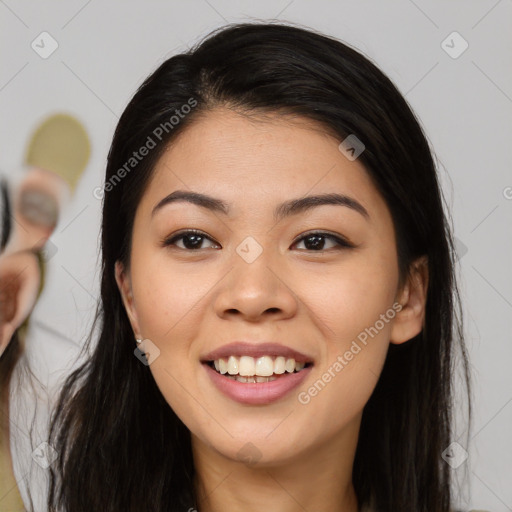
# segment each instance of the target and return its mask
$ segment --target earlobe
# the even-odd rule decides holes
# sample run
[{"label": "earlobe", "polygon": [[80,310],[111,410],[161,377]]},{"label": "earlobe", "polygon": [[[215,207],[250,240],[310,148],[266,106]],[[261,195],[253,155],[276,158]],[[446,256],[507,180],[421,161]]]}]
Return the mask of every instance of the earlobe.
[{"label": "earlobe", "polygon": [[428,259],[426,255],[417,259],[411,266],[409,275],[398,300],[402,307],[395,317],[391,331],[390,342],[394,344],[401,344],[413,338],[421,332],[424,324],[426,307],[428,284],[429,279],[428,274]]},{"label": "earlobe", "polygon": [[140,331],[138,323],[132,290],[130,276],[125,270],[123,265],[120,261],[116,261],[115,266],[115,279],[128,317],[133,330],[136,337],[140,337],[139,335]]}]

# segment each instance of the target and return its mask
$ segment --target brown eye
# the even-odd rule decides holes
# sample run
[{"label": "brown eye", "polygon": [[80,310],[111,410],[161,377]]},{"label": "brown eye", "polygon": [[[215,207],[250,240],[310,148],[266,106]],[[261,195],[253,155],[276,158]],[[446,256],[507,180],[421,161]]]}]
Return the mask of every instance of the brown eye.
[{"label": "brown eye", "polygon": [[[321,232],[310,232],[304,236],[299,239],[295,244],[305,242],[306,250],[317,251],[322,251],[330,248],[339,249],[346,248],[350,248],[354,246],[347,241],[338,236],[333,235],[329,233]],[[334,242],[334,246],[325,248],[326,243],[325,240],[328,239]]]},{"label": "brown eye", "polygon": [[[214,241],[203,232],[196,230],[187,230],[179,233],[163,241],[163,245],[167,247],[171,246],[175,246],[180,249],[193,251],[202,249],[201,244],[206,240],[212,241],[215,245],[219,246]],[[182,246],[178,245],[179,244],[175,243],[179,241],[182,240]]]}]

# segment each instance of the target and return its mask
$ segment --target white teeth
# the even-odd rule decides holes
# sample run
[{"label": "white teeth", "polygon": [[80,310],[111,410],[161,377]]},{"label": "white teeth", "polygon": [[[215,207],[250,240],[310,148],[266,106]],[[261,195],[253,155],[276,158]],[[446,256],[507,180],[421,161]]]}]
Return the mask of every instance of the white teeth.
[{"label": "white teeth", "polygon": [[[276,356],[274,360],[272,356],[264,356],[257,358],[245,355],[240,357],[234,356],[230,356],[227,360],[222,358],[218,359],[213,362],[216,370],[223,375],[227,374],[240,382],[267,382],[269,377],[276,375],[301,371],[305,366],[305,362],[296,362],[294,358],[286,358],[282,356]],[[267,380],[258,380],[259,378]]]},{"label": "white teeth", "polygon": [[295,365],[295,371],[299,371],[303,369],[305,367],[305,363],[301,362],[296,362]]},{"label": "white teeth", "polygon": [[295,361],[292,357],[292,359],[287,359],[285,364],[285,368],[287,372],[291,373],[292,372],[295,370]]},{"label": "white teeth", "polygon": [[219,370],[221,374],[226,374],[228,370],[228,366],[226,361],[224,359],[220,359],[218,360],[219,364]]},{"label": "white teeth", "polygon": [[247,382],[254,383],[255,381],[254,377],[246,377],[238,375],[236,375],[235,378],[237,381],[242,382],[249,383]]},{"label": "white teeth", "polygon": [[283,374],[285,371],[285,367],[286,359],[282,356],[277,356],[274,362],[274,373],[277,374]]},{"label": "white teeth", "polygon": [[242,376],[255,376],[255,363],[254,358],[247,356],[241,356],[239,360],[239,369],[238,373]]},{"label": "white teeth", "polygon": [[239,362],[238,358],[234,356],[230,356],[228,360],[227,366],[227,370],[230,375],[234,375],[238,374],[238,362]]},{"label": "white teeth", "polygon": [[272,376],[267,377],[255,376],[248,376],[248,377],[237,375],[233,376],[229,375],[227,377],[233,380],[236,380],[240,382],[247,383],[256,383],[269,382],[274,380],[278,377]]},{"label": "white teeth", "polygon": [[274,371],[273,359],[269,356],[262,356],[256,360],[255,371],[256,375],[263,376],[271,376]]}]

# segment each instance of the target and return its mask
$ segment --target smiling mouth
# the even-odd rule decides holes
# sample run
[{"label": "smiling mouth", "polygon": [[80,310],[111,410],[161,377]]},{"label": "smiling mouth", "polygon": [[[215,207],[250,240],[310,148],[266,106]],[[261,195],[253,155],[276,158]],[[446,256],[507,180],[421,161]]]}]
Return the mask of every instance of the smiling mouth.
[{"label": "smiling mouth", "polygon": [[229,379],[244,383],[261,383],[270,382],[294,373],[298,373],[308,367],[312,366],[313,362],[296,362],[294,358],[286,358],[283,356],[264,356],[256,358],[249,356],[231,356],[228,358],[222,358],[204,362],[219,374]]}]

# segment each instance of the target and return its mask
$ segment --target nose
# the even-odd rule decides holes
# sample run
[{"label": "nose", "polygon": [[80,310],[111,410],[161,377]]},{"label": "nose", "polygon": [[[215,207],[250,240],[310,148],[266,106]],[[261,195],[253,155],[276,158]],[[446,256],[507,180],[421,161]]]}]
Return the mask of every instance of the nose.
[{"label": "nose", "polygon": [[251,322],[258,322],[268,318],[276,320],[289,318],[296,314],[298,303],[296,296],[288,281],[285,271],[265,257],[265,250],[255,261],[249,263],[236,255],[234,259],[234,267],[221,282],[221,286],[214,300],[214,307],[218,316],[225,319],[237,316]]}]

